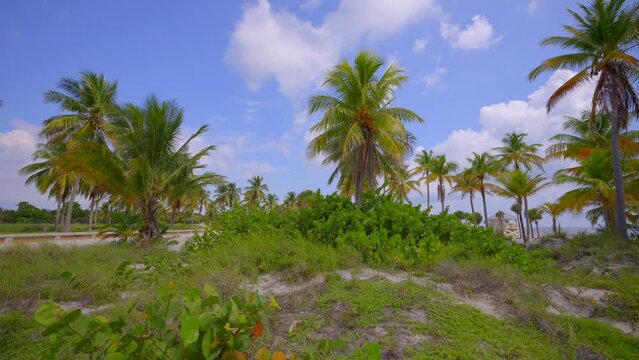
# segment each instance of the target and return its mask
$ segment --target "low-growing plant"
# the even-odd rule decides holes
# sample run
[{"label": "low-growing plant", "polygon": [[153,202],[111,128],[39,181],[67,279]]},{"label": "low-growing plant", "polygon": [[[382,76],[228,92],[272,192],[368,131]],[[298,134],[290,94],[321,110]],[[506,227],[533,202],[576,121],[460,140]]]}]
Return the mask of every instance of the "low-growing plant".
[{"label": "low-growing plant", "polygon": [[190,252],[194,252],[206,249],[209,249],[219,242],[220,232],[212,227],[206,227],[202,233],[196,231],[193,237],[188,241],[184,245],[184,249]]},{"label": "low-growing plant", "polygon": [[268,303],[263,296],[252,295],[245,301],[236,296],[226,302],[221,302],[217,293],[211,285],[205,285],[203,289],[192,289],[185,292],[180,300],[173,284],[169,283],[161,286],[157,291],[156,301],[138,314],[142,319],[142,323],[134,323],[132,319],[137,319],[132,313],[135,309],[134,305],[128,309],[126,317],[110,320],[103,316],[91,316],[83,314],[80,309],[67,311],[52,301],[45,302],[36,311],[35,320],[45,328],[42,335],[49,338],[49,348],[46,357],[52,359],[65,347],[70,348],[77,355],[86,354],[95,359],[117,360],[131,358],[156,359],[245,359],[244,353],[248,350],[251,341],[261,336],[264,330],[264,326],[261,321],[262,314],[268,308],[280,308],[273,297]]}]

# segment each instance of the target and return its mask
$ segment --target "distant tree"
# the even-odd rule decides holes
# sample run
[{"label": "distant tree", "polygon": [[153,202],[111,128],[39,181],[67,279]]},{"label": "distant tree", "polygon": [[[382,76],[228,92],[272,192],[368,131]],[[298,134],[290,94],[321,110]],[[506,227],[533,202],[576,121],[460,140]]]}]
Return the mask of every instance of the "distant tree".
[{"label": "distant tree", "polygon": [[457,171],[458,165],[453,162],[448,162],[445,155],[438,155],[433,158],[431,165],[431,171],[429,179],[432,181],[437,181],[437,196],[438,200],[441,204],[441,211],[445,211],[445,199],[446,195],[445,182],[447,182],[450,186],[454,180],[454,172]]},{"label": "distant tree", "polygon": [[264,178],[260,176],[255,176],[249,179],[249,186],[245,187],[244,198],[244,202],[250,205],[255,206],[259,206],[265,202],[267,197],[267,194],[269,190],[268,186],[264,182]]},{"label": "distant tree", "polygon": [[563,213],[565,209],[558,203],[546,202],[539,207],[539,210],[544,213],[549,214],[552,218],[552,227],[553,235],[558,235],[557,222],[557,217]]},{"label": "distant tree", "polygon": [[541,144],[529,144],[524,141],[527,134],[511,132],[505,135],[502,141],[502,146],[494,148],[493,150],[497,151],[496,160],[500,162],[501,166],[504,168],[513,165],[514,170],[523,170],[522,169],[530,170],[532,165],[542,168],[544,158],[536,154]]},{"label": "distant tree", "polygon": [[421,150],[423,151],[415,157],[415,161],[417,165],[414,171],[422,174],[422,178],[419,180],[423,180],[425,182],[427,189],[427,208],[431,209],[430,208],[430,186],[431,180],[429,180],[431,166],[432,160],[434,156],[432,151]]}]

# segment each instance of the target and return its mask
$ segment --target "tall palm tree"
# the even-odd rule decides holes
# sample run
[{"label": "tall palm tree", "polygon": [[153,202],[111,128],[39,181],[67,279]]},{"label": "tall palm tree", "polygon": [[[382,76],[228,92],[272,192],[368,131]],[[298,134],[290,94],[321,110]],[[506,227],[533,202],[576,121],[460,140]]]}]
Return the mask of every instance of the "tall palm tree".
[{"label": "tall palm tree", "polygon": [[66,202],[69,196],[70,189],[75,182],[76,175],[70,172],[64,171],[59,165],[59,159],[66,150],[66,143],[40,143],[33,155],[34,163],[27,165],[20,170],[20,174],[28,176],[25,182],[27,185],[34,184],[40,193],[48,193],[48,198],[55,198],[57,204],[54,227],[55,231],[60,230],[61,225],[65,223],[62,211],[66,206]]},{"label": "tall palm tree", "polygon": [[543,212],[538,208],[534,208],[529,210],[528,214],[528,218],[529,218],[531,222],[535,224],[537,234],[537,238],[541,238],[541,237],[538,224],[539,220],[542,220],[543,216]]},{"label": "tall palm tree", "polygon": [[527,170],[530,170],[532,164],[540,168],[545,160],[540,156],[536,154],[541,144],[529,144],[525,142],[525,138],[528,134],[511,132],[505,135],[502,141],[502,146],[493,148],[497,153],[494,158],[501,163],[503,168],[513,165],[514,169],[519,170],[523,167]]},{"label": "tall palm tree", "polygon": [[430,208],[430,183],[429,179],[431,164],[431,162],[434,156],[432,151],[421,150],[423,151],[415,157],[415,161],[417,165],[414,170],[415,172],[423,174],[422,179],[425,183],[427,188],[427,208],[431,209]]},{"label": "tall palm tree", "polygon": [[[555,174],[554,181],[559,184],[569,183],[577,186],[561,196],[559,202],[564,209],[575,212],[579,212],[589,209],[586,215],[592,224],[596,224],[600,218],[603,218],[607,229],[612,232],[616,229],[616,209],[615,205],[616,199],[613,181],[612,157],[610,151],[602,149],[595,149],[589,157],[583,160],[575,167],[561,170]],[[629,205],[639,205],[639,193],[630,190],[626,195],[626,199]],[[633,172],[628,171],[626,181],[631,181],[633,177]],[[623,221],[626,222],[626,212],[624,211]]]},{"label": "tall palm tree", "polygon": [[389,171],[403,162],[404,155],[410,151],[415,137],[405,129],[405,124],[416,121],[423,122],[422,118],[410,110],[391,106],[395,96],[395,90],[408,80],[403,70],[392,64],[383,69],[384,63],[381,58],[365,50],[357,55],[352,66],[345,60],[329,71],[325,78],[323,85],[329,87],[332,95],[315,95],[310,99],[308,107],[309,114],[322,113],[322,119],[310,129],[315,135],[308,147],[308,157],[324,156],[323,164],[338,164],[328,182],[330,183],[339,175],[341,188],[353,188],[356,204],[361,204],[361,195],[365,188],[373,189],[377,187],[377,177]]},{"label": "tall palm tree", "polygon": [[[524,213],[526,224],[531,223],[528,214],[529,210],[527,198],[550,184],[545,182],[545,178],[540,175],[532,177],[528,173],[518,169],[504,171],[499,174],[496,178],[501,185],[492,185],[491,187],[495,193],[501,196],[512,198]],[[527,225],[522,233],[522,238],[526,244],[528,237],[531,228]],[[524,209],[521,209],[522,204]],[[519,215],[521,218],[521,211]]]},{"label": "tall palm tree", "polygon": [[486,179],[489,176],[495,174],[498,168],[498,164],[491,155],[486,152],[479,154],[473,152],[473,158],[466,159],[471,163],[470,170],[477,178],[479,182],[479,189],[482,199],[485,226],[488,227],[488,214],[486,202],[486,192],[490,193],[487,188]]},{"label": "tall palm tree", "polygon": [[[103,142],[110,138],[111,125],[107,118],[116,113],[116,105],[117,83],[107,81],[103,75],[90,72],[82,72],[79,80],[64,77],[58,84],[59,91],[51,90],[44,94],[45,102],[58,104],[65,113],[45,119],[43,129],[39,133],[51,142],[67,142],[69,147],[73,145],[74,139],[85,138],[95,141]],[[64,227],[63,231],[70,231],[73,205],[80,187],[81,176],[76,176],[67,204]]]},{"label": "tall palm tree", "polygon": [[293,207],[295,206],[296,198],[297,194],[293,191],[289,191],[283,201],[283,205],[287,207]]},{"label": "tall palm tree", "polygon": [[474,172],[470,169],[466,169],[455,176],[454,180],[455,184],[451,189],[450,193],[460,193],[463,199],[468,194],[471,208],[471,214],[475,225],[479,225],[474,221],[477,219],[474,214],[475,214],[474,199],[475,193],[481,190],[481,185],[479,179]]},{"label": "tall palm tree", "polygon": [[408,201],[408,196],[411,191],[416,191],[421,193],[418,187],[420,181],[413,178],[414,173],[408,170],[407,166],[404,165],[396,169],[394,169],[392,173],[388,174],[384,186],[385,192],[390,195],[396,201],[403,203]]},{"label": "tall palm tree", "polygon": [[525,244],[527,241],[525,228],[524,230],[524,222],[522,214],[522,206],[521,201],[516,200],[514,204],[512,205],[510,209],[515,213],[517,220],[519,231],[521,235],[524,242]]},{"label": "tall palm tree", "polygon": [[504,229],[504,225],[505,213],[502,211],[500,210],[496,212],[495,217],[499,220],[500,224],[500,230],[502,233],[503,235]]},{"label": "tall palm tree", "polygon": [[276,208],[277,208],[279,199],[278,199],[277,195],[273,194],[267,194],[267,196],[264,202],[264,203],[266,210],[271,211]]},{"label": "tall palm tree", "polygon": [[91,141],[80,141],[65,153],[64,159],[69,169],[103,185],[107,191],[131,206],[135,205],[141,211],[145,226],[143,230],[144,239],[140,246],[149,246],[151,238],[158,236],[160,232],[158,218],[158,213],[177,179],[183,176],[185,169],[198,168],[198,164],[214,147],[208,146],[194,154],[189,153],[190,142],[208,129],[205,125],[201,127],[179,146],[178,142],[183,120],[183,110],[173,101],[160,101],[154,97],[149,97],[142,108],[130,104],[123,108],[121,114],[113,120],[113,145]]},{"label": "tall palm tree", "polygon": [[267,197],[268,187],[264,182],[263,177],[259,176],[253,176],[249,181],[249,186],[245,188],[244,197],[244,201],[248,204],[254,206],[258,206],[264,203]]},{"label": "tall palm tree", "polygon": [[560,203],[556,203],[546,202],[539,207],[540,211],[547,214],[551,216],[552,220],[552,230],[554,235],[558,235],[557,226],[557,217],[561,215],[564,211],[563,207]]},{"label": "tall palm tree", "polygon": [[556,90],[547,101],[547,110],[549,111],[562,99],[579,87],[593,81],[595,85],[592,101],[591,117],[594,121],[595,114],[600,111],[607,115],[611,122],[611,149],[614,180],[616,215],[616,234],[621,237],[628,238],[625,214],[624,184],[619,146],[619,130],[628,126],[629,114],[636,115],[639,110],[639,97],[635,88],[639,66],[639,61],[632,53],[636,48],[639,37],[639,3],[628,3],[624,0],[592,0],[586,5],[580,4],[578,11],[568,10],[577,25],[573,26],[565,25],[566,35],[549,37],[542,41],[542,46],[554,45],[568,51],[568,53],[547,59],[529,74],[530,80],[534,80],[542,73],[559,69],[576,69],[577,73]]},{"label": "tall palm tree", "polygon": [[445,155],[437,155],[432,159],[430,176],[428,181],[437,181],[437,198],[441,205],[441,211],[445,211],[445,198],[446,194],[445,183],[446,181],[450,186],[455,179],[454,174],[458,168],[457,164],[453,162],[448,162]]}]

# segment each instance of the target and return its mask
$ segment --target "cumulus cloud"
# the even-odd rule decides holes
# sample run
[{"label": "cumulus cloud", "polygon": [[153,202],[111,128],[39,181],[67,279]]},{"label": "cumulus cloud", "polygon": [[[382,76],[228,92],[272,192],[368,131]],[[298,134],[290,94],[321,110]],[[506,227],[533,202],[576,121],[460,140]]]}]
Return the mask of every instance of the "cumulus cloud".
[{"label": "cumulus cloud", "polygon": [[[550,137],[562,131],[563,116],[578,116],[583,110],[588,108],[593,90],[592,83],[584,86],[571,94],[548,114],[545,107],[548,97],[563,83],[575,74],[569,70],[558,70],[542,85],[524,100],[515,100],[484,106],[479,110],[480,129],[461,129],[453,131],[446,139],[433,147],[434,152],[446,155],[448,159],[456,162],[463,167],[468,165],[466,159],[471,156],[473,152],[489,151],[499,145],[502,138],[508,132],[523,132],[528,134],[526,141],[530,143],[542,143],[541,154],[545,152]],[[568,187],[553,186],[548,188],[531,198],[531,207],[547,201],[555,201]],[[545,165],[546,177],[550,176],[558,169],[573,165],[564,161],[554,161]],[[507,199],[493,198],[491,202],[492,212],[496,209],[508,210],[513,201]],[[454,207],[459,206],[463,208],[467,207],[467,200],[461,201],[452,198],[450,203]],[[565,218],[567,222],[581,226],[586,225],[583,219],[578,220]]]},{"label": "cumulus cloud", "polygon": [[472,22],[463,28],[458,24],[453,24],[446,22],[442,22],[440,26],[440,33],[443,38],[448,41],[453,48],[464,50],[485,50],[497,44],[502,39],[496,35],[492,25],[487,18],[481,15],[476,15],[472,17]]},{"label": "cumulus cloud", "polygon": [[399,0],[391,2],[383,0],[341,0],[337,9],[327,14],[319,25],[315,25],[284,9],[274,9],[269,0],[259,0],[245,7],[241,18],[236,24],[225,55],[226,62],[239,71],[245,79],[249,88],[257,89],[266,81],[274,79],[277,83],[281,92],[291,98],[297,97],[319,79],[324,72],[339,59],[340,53],[355,46],[365,39],[379,39],[395,34],[406,26],[428,17],[437,17],[443,12],[435,0]]},{"label": "cumulus cloud", "polygon": [[444,76],[446,75],[448,71],[447,68],[437,65],[434,71],[423,78],[423,80],[428,88],[433,88],[440,89],[440,90],[445,88],[445,85],[443,81]]},{"label": "cumulus cloud", "polygon": [[413,53],[420,53],[424,51],[428,43],[428,40],[424,38],[418,38],[414,41],[412,49]]},{"label": "cumulus cloud", "polygon": [[511,131],[528,133],[527,142],[548,144],[548,138],[560,132],[564,115],[575,116],[588,107],[592,94],[593,89],[592,85],[584,86],[571,94],[549,113],[546,112],[546,100],[559,86],[575,74],[569,70],[558,70],[541,86],[527,97],[527,100],[512,100],[482,107],[479,112],[481,130],[465,129],[455,131],[444,141],[435,146],[434,150],[445,154],[455,161],[461,161],[468,157],[472,152],[486,151],[496,146],[505,134]]},{"label": "cumulus cloud", "polygon": [[36,150],[38,139],[36,126],[21,120],[10,120],[11,129],[4,132],[0,132],[0,162],[2,165],[2,171],[0,171],[0,206],[9,208],[13,208],[19,201],[28,201],[40,206],[50,206],[44,197],[39,194],[33,187],[27,187],[24,183],[25,177],[18,175],[18,171],[23,167],[32,161],[32,154]]}]

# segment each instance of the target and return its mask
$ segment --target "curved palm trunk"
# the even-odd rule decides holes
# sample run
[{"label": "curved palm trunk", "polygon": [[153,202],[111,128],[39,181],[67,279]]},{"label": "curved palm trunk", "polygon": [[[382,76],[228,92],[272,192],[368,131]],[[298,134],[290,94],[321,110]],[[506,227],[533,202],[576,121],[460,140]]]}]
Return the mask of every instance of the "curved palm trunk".
[{"label": "curved palm trunk", "polygon": [[475,214],[474,204],[473,199],[473,195],[471,192],[469,196],[471,209],[472,222],[476,225],[478,225],[477,220],[474,214]]},{"label": "curved palm trunk", "polygon": [[619,116],[612,116],[611,127],[611,149],[614,180],[615,194],[616,201],[615,206],[615,232],[617,236],[628,239],[628,236],[625,213],[625,200],[623,179],[623,175],[621,167],[621,156],[619,146]]},{"label": "curved palm trunk", "polygon": [[529,212],[528,205],[528,201],[527,197],[524,197],[524,208],[525,222],[526,226],[525,228],[524,239],[526,240],[528,236],[529,235],[533,236],[535,235],[530,233],[532,233],[532,229],[528,215],[528,210]]},{"label": "curved palm trunk", "polygon": [[[430,185],[429,187],[430,181],[427,180],[426,182],[427,190],[427,208],[430,209]],[[429,172],[426,172],[426,178],[430,177],[429,176]]]},{"label": "curved palm trunk", "polygon": [[69,200],[67,204],[66,215],[63,230],[65,232],[71,232],[71,224],[73,207],[75,202],[76,195],[79,190],[79,185],[81,180],[81,176],[77,176],[72,188]]},{"label": "curved palm trunk", "polygon": [[535,224],[535,225],[537,233],[537,237],[540,238],[541,238],[538,224],[538,222],[536,219]]},{"label": "curved palm trunk", "polygon": [[445,208],[445,193],[443,180],[440,176],[438,187],[438,194],[441,204],[441,211],[444,212]]},{"label": "curved palm trunk", "polygon": [[552,218],[552,230],[554,235],[556,235],[558,234],[557,227],[556,216],[553,215]]},{"label": "curved palm trunk", "polygon": [[481,192],[483,207],[484,217],[485,227],[488,228],[489,226],[488,221],[487,208],[485,192],[485,188],[482,179],[481,186]]}]

